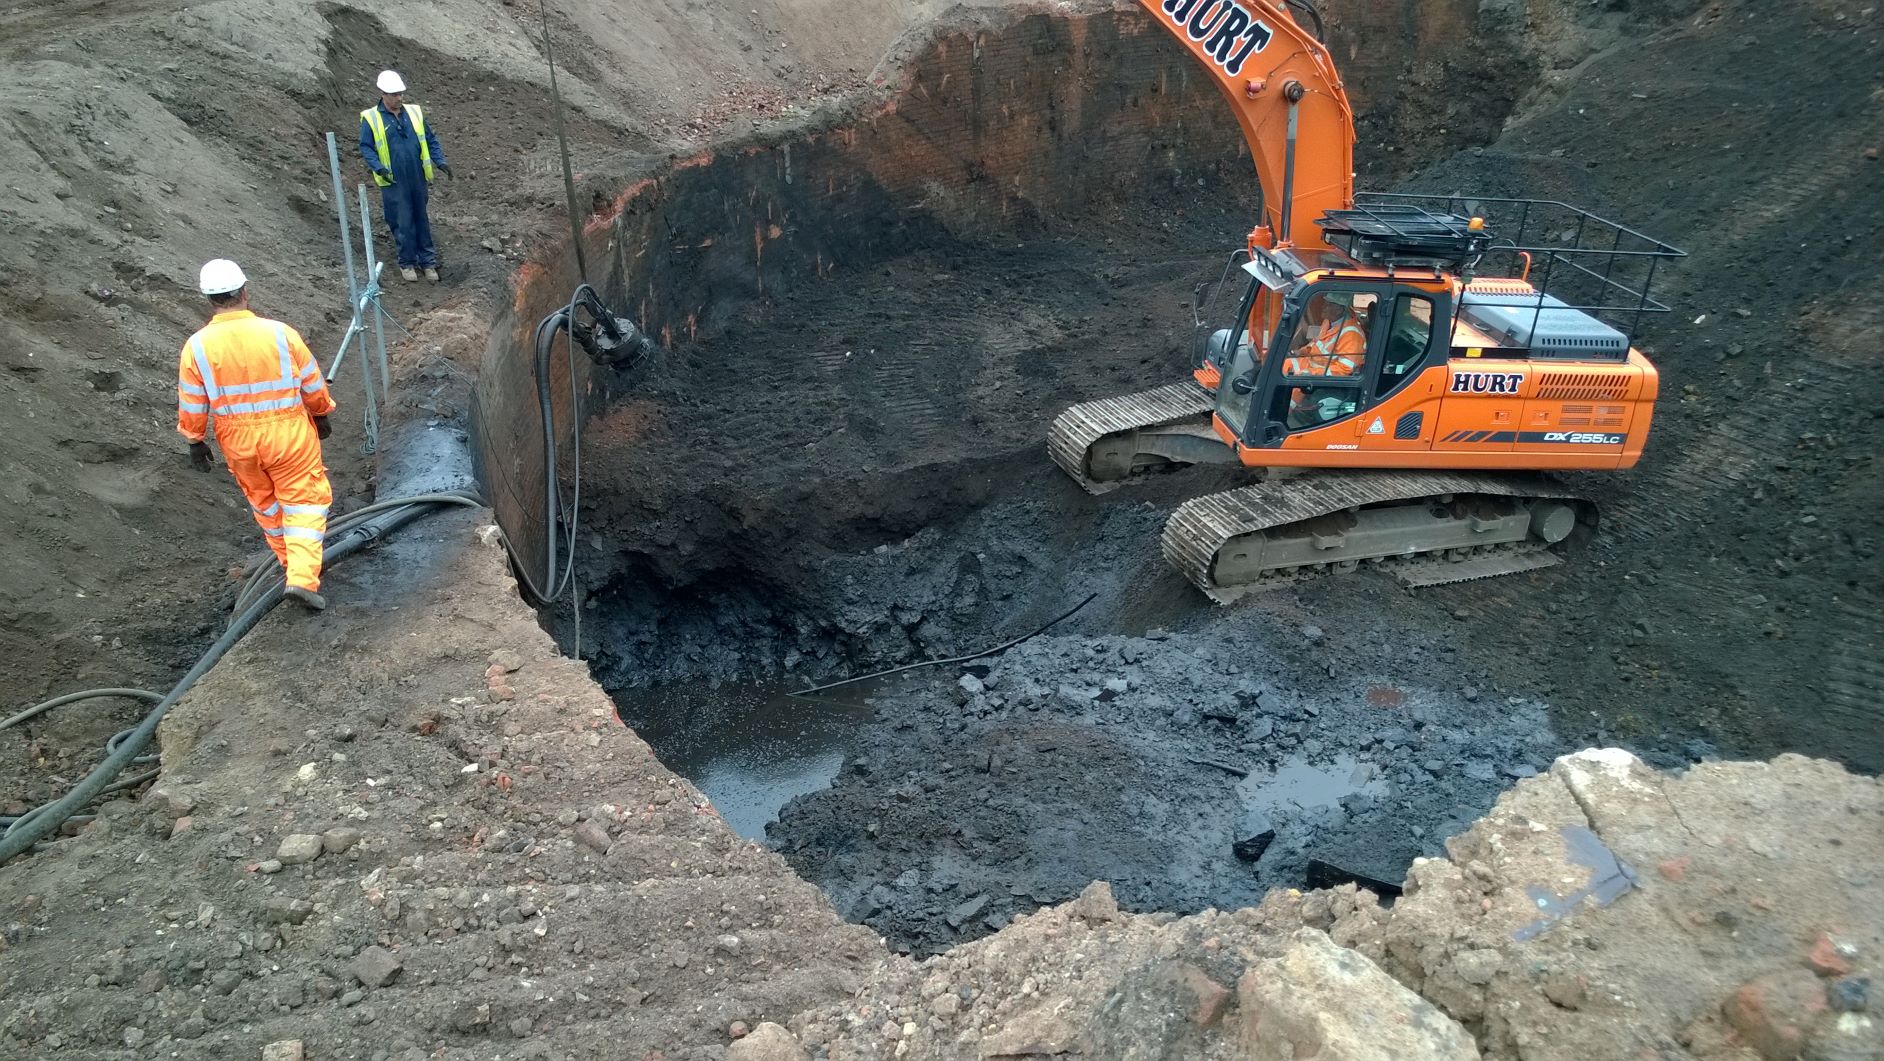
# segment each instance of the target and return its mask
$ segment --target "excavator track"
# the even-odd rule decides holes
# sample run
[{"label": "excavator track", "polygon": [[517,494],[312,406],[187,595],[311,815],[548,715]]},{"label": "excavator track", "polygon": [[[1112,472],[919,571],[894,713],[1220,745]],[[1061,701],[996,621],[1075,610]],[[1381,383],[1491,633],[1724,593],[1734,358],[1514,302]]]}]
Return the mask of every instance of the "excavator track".
[{"label": "excavator track", "polygon": [[1249,592],[1279,586],[1324,573],[1350,571],[1364,564],[1380,564],[1409,586],[1430,586],[1550,567],[1560,561],[1552,546],[1595,529],[1595,505],[1542,476],[1436,472],[1314,472],[1296,478],[1265,482],[1193,499],[1180,507],[1167,523],[1161,541],[1166,559],[1215,601],[1226,604]]},{"label": "excavator track", "polygon": [[1091,494],[1102,494],[1124,485],[1143,471],[1130,452],[1113,459],[1111,468],[1095,469],[1095,464],[1105,460],[1106,443],[1115,440],[1125,444],[1121,449],[1133,449],[1129,444],[1138,434],[1152,429],[1189,427],[1196,432],[1208,432],[1213,396],[1195,381],[1188,380],[1143,392],[1095,400],[1070,407],[1055,420],[1048,442],[1051,458]]}]

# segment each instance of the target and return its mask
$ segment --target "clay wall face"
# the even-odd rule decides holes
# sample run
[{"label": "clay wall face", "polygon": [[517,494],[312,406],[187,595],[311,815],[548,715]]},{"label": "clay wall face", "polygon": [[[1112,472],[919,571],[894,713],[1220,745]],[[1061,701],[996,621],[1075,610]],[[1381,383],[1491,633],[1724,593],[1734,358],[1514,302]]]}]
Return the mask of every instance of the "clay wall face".
[{"label": "clay wall face", "polygon": [[[843,281],[845,275],[930,244],[1022,241],[1079,226],[1102,226],[1122,212],[1181,211],[1198,199],[1244,203],[1253,222],[1259,193],[1246,146],[1215,85],[1167,35],[1134,8],[1076,16],[1015,12],[1008,23],[943,30],[907,64],[886,98],[853,120],[684,158],[619,193],[610,216],[592,218],[585,235],[592,280],[611,302],[665,344],[722,338],[754,301],[784,297],[799,285]],[[525,552],[540,554],[543,454],[531,338],[536,321],[566,301],[577,274],[569,255],[520,271],[511,312],[498,324],[478,384],[477,433],[481,475],[502,524]],[[1459,0],[1399,3],[1340,3],[1329,12],[1329,35],[1365,123],[1402,105],[1409,77],[1456,51],[1483,46],[1470,33],[1476,5]],[[567,385],[559,351],[551,375],[558,424],[567,424]],[[1393,45],[1377,52],[1359,47],[1362,38]],[[1222,233],[1226,248],[1241,243],[1238,231]]]}]

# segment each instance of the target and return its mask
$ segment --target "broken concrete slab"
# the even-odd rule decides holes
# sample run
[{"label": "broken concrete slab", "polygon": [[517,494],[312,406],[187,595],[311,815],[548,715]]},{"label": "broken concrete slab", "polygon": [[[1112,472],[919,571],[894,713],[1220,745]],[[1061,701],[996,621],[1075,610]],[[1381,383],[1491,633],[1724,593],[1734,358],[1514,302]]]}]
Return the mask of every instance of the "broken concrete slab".
[{"label": "broken concrete slab", "polygon": [[1242,1016],[1241,1043],[1251,1061],[1293,1061],[1306,1055],[1331,1061],[1473,1061],[1481,1056],[1471,1036],[1455,1021],[1393,979],[1362,954],[1336,946],[1324,932],[1306,928],[1294,933],[1290,948],[1279,958],[1256,964],[1238,982],[1238,1003]]}]

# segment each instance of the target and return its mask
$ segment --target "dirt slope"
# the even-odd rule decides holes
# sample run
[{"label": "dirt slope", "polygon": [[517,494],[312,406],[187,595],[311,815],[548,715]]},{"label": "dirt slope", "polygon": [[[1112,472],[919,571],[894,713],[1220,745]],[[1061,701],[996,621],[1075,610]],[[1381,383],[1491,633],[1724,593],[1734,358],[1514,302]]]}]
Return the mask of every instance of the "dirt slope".
[{"label": "dirt slope", "polygon": [[[1705,735],[1725,749],[1763,754],[1783,748],[1839,758],[1867,771],[1884,767],[1884,742],[1877,737],[1884,677],[1877,660],[1884,591],[1875,511],[1884,492],[1884,388],[1876,371],[1884,318],[1873,292],[1883,280],[1884,194],[1884,22],[1868,4],[1750,2],[1712,5],[1663,31],[1623,42],[1581,64],[1495,144],[1442,165],[1417,179],[1423,189],[1545,196],[1583,204],[1682,246],[1692,254],[1665,278],[1675,313],[1652,324],[1644,343],[1664,375],[1654,434],[1642,467],[1625,475],[1585,478],[1608,512],[1593,556],[1535,581],[1470,584],[1411,595],[1382,588],[1323,587],[1303,598],[1338,630],[1368,631],[1383,608],[1408,627],[1440,630],[1473,650],[1471,681],[1490,680],[1552,699],[1566,736],[1652,739],[1665,732]],[[1747,68],[1789,88],[1774,96],[1742,77]]]},{"label": "dirt slope", "polygon": [[[475,537],[476,512],[432,517],[334,572],[335,596],[360,603],[316,619],[281,609],[164,721],[165,780],[151,798],[113,803],[84,841],[0,869],[1,993],[17,1001],[0,1020],[0,1056],[252,1058],[271,1040],[302,1039],[314,1059],[624,1056],[722,1041],[731,1020],[779,1019],[839,997],[881,952],[869,931],[841,923],[817,891],[769,854],[731,834],[691,788],[614,720],[612,706],[579,663],[562,658],[509,590],[502,550]],[[280,852],[286,836],[327,836],[310,862]],[[319,644],[321,667],[306,667],[308,643]]]},{"label": "dirt slope", "polygon": [[[447,280],[441,288],[390,285],[385,304],[403,322],[448,301],[487,310],[507,273],[542,237],[566,230],[535,7],[479,0],[383,5],[223,2],[57,3],[10,8],[0,24],[0,400],[0,499],[10,514],[0,525],[0,704],[18,704],[86,685],[165,685],[204,645],[234,587],[225,572],[259,546],[233,482],[191,472],[174,431],[175,351],[206,316],[193,286],[197,267],[209,257],[233,256],[249,271],[255,308],[299,327],[325,365],[348,322],[322,133],[338,131],[349,190],[362,177],[352,140],[376,70],[396,64],[430,110],[459,179],[437,187],[432,209]],[[919,5],[878,3],[857,18],[853,5],[742,3],[713,12],[674,2],[573,6],[578,18],[554,14],[575,156],[584,184],[610,189],[663,153],[688,150],[736,114],[806,104],[867,74]],[[37,728],[35,746],[8,740],[0,753],[14,784],[0,798],[38,799],[131,716],[105,702]],[[342,406],[327,455],[341,509],[371,495],[356,360],[334,388]],[[826,32],[839,9],[853,13],[846,34]]]},{"label": "dirt slope", "polygon": [[[0,1057],[254,1057],[268,1040],[302,1038],[314,1057],[727,1056],[732,1021],[782,1020],[836,1056],[966,1056],[1065,1044],[1100,1056],[1152,1028],[1225,1054],[1264,1005],[1259,976],[1227,1027],[1229,984],[1264,960],[1278,928],[1319,925],[1429,997],[1495,1056],[1747,1056],[1748,1043],[1851,1052],[1876,1046],[1874,1018],[1826,1013],[1794,1031],[1773,1015],[1875,1005],[1841,973],[1875,972],[1877,785],[1823,765],[1715,766],[1666,780],[1610,755],[1593,783],[1570,767],[1524,787],[1417,882],[1391,920],[1351,894],[1264,913],[1125,920],[1097,899],[923,968],[878,950],[768,854],[738,842],[636,739],[609,724],[610,706],[516,604],[501,561],[460,517],[430,525],[334,579],[348,607],[316,620],[278,618],[199,692],[168,734],[172,786],[142,803],[111,806],[86,838],[0,871],[0,995],[19,1001],[0,1021]],[[1874,416],[1875,308],[1877,213],[1875,16],[1852,4],[1743,1],[1563,72],[1569,96],[1544,103],[1487,155],[1531,192],[1558,186],[1696,248],[1676,293],[1709,320],[1655,337],[1672,385],[1655,462],[1608,497],[1617,533],[1596,557],[1543,583],[1555,600],[1488,585],[1413,597],[1371,582],[1310,589],[1290,599],[1328,630],[1320,652],[1437,629],[1472,654],[1455,679],[1547,691],[1571,721],[1647,730],[1688,721],[1743,743],[1818,741],[1858,763],[1875,738]],[[544,130],[519,143],[511,116],[543,102],[518,8],[454,0],[393,9],[384,35],[358,12],[284,4],[72,3],[0,15],[8,62],[0,209],[0,390],[16,409],[0,422],[8,521],[0,531],[9,697],[102,680],[159,680],[214,619],[220,569],[253,540],[227,482],[186,472],[170,429],[169,358],[198,317],[188,282],[199,259],[229,252],[252,264],[261,300],[329,348],[336,330],[334,262],[282,258],[279,247],[328,247],[317,132],[357,110],[352,85],[386,61],[455,91],[466,181],[440,197],[456,289],[394,293],[401,313],[457,322],[401,359],[458,357],[504,264],[471,251],[484,238],[554,229],[555,180]],[[725,98],[711,70],[739,52],[749,106],[865,69],[891,31],[830,32],[832,5],[746,14],[651,4],[582,10],[602,41],[593,69],[632,68],[636,80],[577,86],[579,147],[626,170],[705,128],[685,123]],[[1564,829],[1580,825],[1637,865],[1640,889],[1517,947],[1544,886],[1590,884]],[[6,770],[34,795],[59,785],[58,748],[101,742],[112,719],[73,713],[7,748]],[[270,866],[287,835],[327,833],[314,862]],[[1175,972],[1212,1017],[1145,980]],[[366,465],[351,456],[335,466],[353,498],[364,494]],[[1637,163],[1664,166],[1674,187],[1645,187]],[[1089,1041],[1064,1013],[1095,1013]]]}]

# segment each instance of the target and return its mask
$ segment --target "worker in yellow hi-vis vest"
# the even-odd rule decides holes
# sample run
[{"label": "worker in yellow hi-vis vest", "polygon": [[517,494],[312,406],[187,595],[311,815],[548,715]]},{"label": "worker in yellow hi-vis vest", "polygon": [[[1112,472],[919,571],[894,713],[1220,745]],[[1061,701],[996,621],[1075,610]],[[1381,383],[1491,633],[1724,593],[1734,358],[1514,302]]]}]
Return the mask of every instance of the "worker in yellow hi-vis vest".
[{"label": "worker in yellow hi-vis vest", "polygon": [[397,246],[397,262],[404,281],[416,281],[421,269],[429,280],[438,282],[437,257],[428,216],[429,185],[438,172],[455,179],[421,106],[402,102],[407,85],[395,70],[381,71],[376,84],[381,94],[380,103],[362,112],[359,139],[361,154],[381,191],[383,214]]}]

